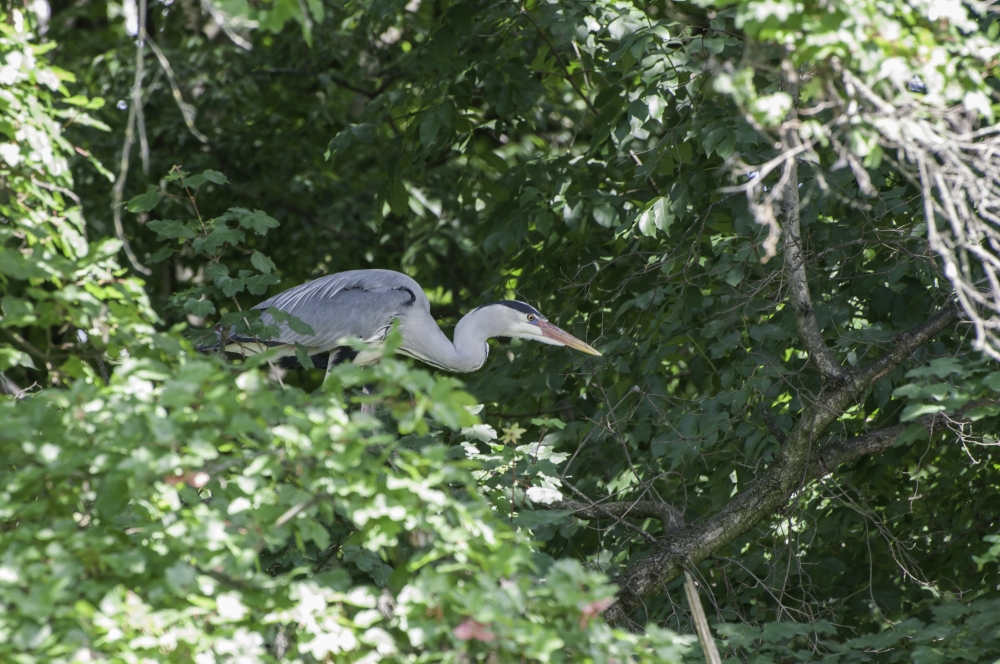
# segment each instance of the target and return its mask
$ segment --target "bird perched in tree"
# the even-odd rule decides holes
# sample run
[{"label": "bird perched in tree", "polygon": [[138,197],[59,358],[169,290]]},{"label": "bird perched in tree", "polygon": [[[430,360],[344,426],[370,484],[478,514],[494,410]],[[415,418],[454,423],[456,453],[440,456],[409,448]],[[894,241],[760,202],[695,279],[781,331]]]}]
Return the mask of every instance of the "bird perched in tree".
[{"label": "bird perched in tree", "polygon": [[[381,358],[379,349],[357,352],[343,341],[352,338],[379,345],[397,320],[402,338],[399,352],[441,369],[453,372],[470,372],[479,369],[486,361],[488,353],[487,340],[494,337],[518,337],[571,348],[594,355],[601,355],[596,349],[552,324],[536,309],[520,301],[501,301],[479,307],[466,314],[455,327],[454,341],[448,340],[431,315],[429,301],[418,283],[406,275],[390,270],[371,269],[348,271],[329,275],[287,290],[255,306],[262,311],[261,319],[268,325],[277,325],[281,333],[269,340],[229,336],[225,348],[226,353],[255,354],[269,348],[277,350],[281,366],[291,368],[300,366],[296,357],[296,344],[304,346],[316,367],[329,367],[348,360],[361,365],[373,364]],[[285,322],[276,323],[268,309],[275,309],[297,318],[312,328],[313,334],[297,333]]]}]

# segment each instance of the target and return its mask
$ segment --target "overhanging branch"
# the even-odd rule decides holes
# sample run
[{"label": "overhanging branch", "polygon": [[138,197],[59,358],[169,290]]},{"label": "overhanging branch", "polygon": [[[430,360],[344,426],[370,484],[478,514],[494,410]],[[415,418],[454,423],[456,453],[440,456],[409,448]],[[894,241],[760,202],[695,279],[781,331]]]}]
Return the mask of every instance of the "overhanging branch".
[{"label": "overhanging branch", "polygon": [[782,446],[777,462],[765,469],[755,481],[714,514],[701,522],[676,531],[659,540],[657,549],[617,578],[620,588],[616,603],[605,612],[606,619],[613,624],[625,623],[628,615],[642,604],[643,599],[660,593],[666,583],[678,577],[686,566],[698,563],[747,532],[782,506],[810,479],[833,471],[837,466],[865,455],[876,453],[890,446],[909,425],[901,424],[876,432],[819,447],[819,437],[829,424],[838,418],[877,381],[897,366],[931,338],[961,319],[956,305],[949,305],[933,315],[918,328],[898,336],[892,349],[887,355],[863,370],[849,374],[847,380],[825,393],[801,415]]},{"label": "overhanging branch", "polygon": [[865,456],[869,456],[883,451],[894,445],[897,439],[911,426],[917,424],[931,431],[941,428],[951,422],[959,421],[967,412],[981,407],[1000,403],[996,400],[981,399],[969,403],[957,410],[950,413],[936,413],[919,418],[911,422],[902,423],[877,431],[851,438],[836,441],[828,444],[819,450],[811,474],[815,477],[820,477],[839,466]]}]

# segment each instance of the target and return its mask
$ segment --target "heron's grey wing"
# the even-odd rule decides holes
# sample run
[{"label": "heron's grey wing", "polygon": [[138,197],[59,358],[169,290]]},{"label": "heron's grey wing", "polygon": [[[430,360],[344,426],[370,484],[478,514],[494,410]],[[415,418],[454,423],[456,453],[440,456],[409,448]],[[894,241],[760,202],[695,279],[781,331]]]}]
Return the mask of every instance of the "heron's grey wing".
[{"label": "heron's grey wing", "polygon": [[[430,307],[418,284],[406,275],[386,270],[359,270],[330,275],[285,291],[257,305],[255,309],[265,310],[274,308],[296,317],[311,327],[314,334],[301,334],[294,331],[285,323],[278,324],[280,335],[269,340],[273,344],[293,344],[298,343],[321,352],[337,347],[340,340],[348,336],[365,340],[380,338],[387,332],[395,318],[414,305]],[[261,317],[267,324],[273,324],[273,318],[265,313]]]}]

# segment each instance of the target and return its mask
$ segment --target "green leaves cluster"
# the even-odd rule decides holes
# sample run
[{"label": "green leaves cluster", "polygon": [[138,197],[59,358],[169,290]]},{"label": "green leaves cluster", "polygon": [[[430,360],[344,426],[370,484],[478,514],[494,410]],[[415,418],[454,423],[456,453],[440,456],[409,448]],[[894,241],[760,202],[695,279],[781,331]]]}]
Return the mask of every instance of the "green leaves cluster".
[{"label": "green leaves cluster", "polygon": [[941,663],[958,661],[985,662],[993,661],[1000,653],[997,645],[999,634],[995,618],[1000,609],[997,600],[980,600],[965,604],[953,601],[927,601],[916,612],[920,617],[912,617],[879,633],[844,638],[836,627],[825,621],[812,624],[776,622],[757,628],[741,625],[726,625],[721,629],[726,647],[741,650],[752,650],[756,655],[751,661],[761,664],[788,661],[836,663],[844,662],[869,661],[869,652],[885,653],[883,661],[895,663]]},{"label": "green leaves cluster", "polygon": [[[212,280],[211,285],[196,286],[174,294],[171,304],[187,314],[203,319],[217,313],[217,305],[223,308],[219,322],[222,329],[232,330],[234,334],[266,338],[270,336],[265,325],[260,322],[260,312],[253,310],[244,312],[233,296],[245,291],[252,295],[262,296],[270,286],[279,282],[274,262],[262,252],[245,248],[247,230],[263,237],[279,223],[262,211],[233,208],[215,218],[203,219],[198,208],[197,198],[199,190],[207,183],[224,186],[228,182],[222,173],[210,169],[193,176],[175,167],[164,179],[164,189],[149,187],[146,192],[131,199],[126,206],[130,212],[149,213],[166,199],[160,213],[178,211],[196,215],[186,221],[159,219],[147,221],[146,227],[155,232],[163,248],[149,256],[148,263],[155,264],[168,259],[175,253],[198,256],[205,261],[204,274]],[[240,269],[234,274],[223,260],[231,249],[249,257],[251,269]],[[171,186],[181,189],[182,194],[172,193]],[[197,336],[209,340],[214,332]]]},{"label": "green leaves cluster", "polygon": [[[0,661],[71,662],[93,659],[217,662],[232,661],[387,661],[495,659],[546,662],[679,661],[688,641],[662,629],[639,635],[609,627],[598,618],[612,592],[606,577],[571,560],[535,559],[533,542],[510,526],[479,493],[468,463],[454,461],[444,441],[449,430],[480,425],[467,408],[473,401],[452,377],[437,377],[388,357],[372,370],[338,366],[323,391],[313,394],[272,383],[255,370],[261,357],[234,367],[215,357],[195,354],[178,329],[159,335],[141,321],[149,313],[139,281],[123,276],[106,249],[91,262],[89,248],[50,197],[44,214],[24,204],[47,190],[49,170],[29,163],[30,173],[5,172],[25,193],[5,208],[10,234],[22,244],[3,248],[29,269],[5,271],[5,328],[40,332],[57,328],[47,303],[58,302],[68,314],[60,333],[102,334],[90,315],[114,326],[117,343],[131,331],[142,330],[144,338],[128,337],[127,353],[95,356],[103,371],[50,367],[61,385],[0,401],[0,605]],[[205,278],[173,299],[186,315],[220,314],[224,327],[249,317],[234,298],[245,290],[257,296],[277,281],[275,262],[247,245],[248,235],[262,236],[279,223],[263,212],[234,208],[212,218],[200,214],[198,192],[227,182],[217,170],[192,176],[177,170],[127,203],[164,246],[152,256],[154,263],[179,254],[201,261]],[[350,395],[367,385],[386,415],[382,422],[360,412]],[[48,112],[27,83],[20,93],[46,123]],[[187,221],[151,217],[186,212]],[[4,345],[4,356],[32,366]],[[107,332],[102,350],[114,350]]]},{"label": "green leaves cluster", "polygon": [[[70,661],[91,650],[113,658],[152,657],[162,661],[223,661],[234,655],[266,661],[278,646],[309,661],[408,660],[407,653],[438,652],[453,660],[463,652],[546,661],[604,661],[617,656],[652,662],[678,659],[682,647],[672,634],[655,632],[641,638],[607,628],[588,607],[608,594],[603,578],[568,560],[542,570],[532,562],[529,543],[514,533],[477,493],[469,473],[448,460],[447,448],[431,441],[413,446],[354,411],[338,393],[313,395],[270,387],[256,372],[238,373],[206,359],[180,357],[174,366],[150,360],[126,360],[105,387],[79,380],[70,390],[45,392],[25,401],[0,403],[5,425],[0,441],[8,464],[0,488],[4,534],[0,557],[0,600],[7,608],[0,620],[0,656],[17,661]],[[344,388],[366,383],[389,396],[400,381],[419,403],[432,396],[437,422],[474,422],[448,379],[435,379],[388,359],[371,373],[345,368],[336,376]],[[395,411],[409,415],[404,393]],[[458,628],[471,621],[480,626],[472,632]]]},{"label": "green leaves cluster", "polygon": [[[114,356],[141,337],[148,338],[157,319],[142,288],[142,282],[121,272],[115,257],[122,243],[104,237],[90,243],[80,200],[74,192],[68,160],[73,150],[62,129],[69,124],[108,129],[89,113],[102,107],[102,101],[71,94],[67,86],[76,80],[71,73],[47,63],[44,55],[53,45],[36,43],[20,11],[0,13],[0,77],[4,84],[0,97],[0,337],[0,372],[8,372],[0,380],[4,393],[17,392],[37,382],[45,384],[61,375],[66,377],[97,372],[97,358],[107,352]],[[90,163],[106,175],[96,159]]]}]

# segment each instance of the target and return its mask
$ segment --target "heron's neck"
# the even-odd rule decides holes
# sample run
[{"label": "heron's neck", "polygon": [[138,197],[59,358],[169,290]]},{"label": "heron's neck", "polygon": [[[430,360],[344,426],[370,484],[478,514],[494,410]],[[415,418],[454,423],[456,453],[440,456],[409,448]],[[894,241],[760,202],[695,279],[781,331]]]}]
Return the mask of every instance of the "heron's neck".
[{"label": "heron's neck", "polygon": [[480,309],[465,315],[457,324],[454,333],[454,341],[450,341],[444,333],[435,325],[438,334],[415,335],[415,339],[408,340],[404,351],[421,360],[449,371],[459,373],[472,372],[482,367],[487,358],[488,352],[487,339],[494,335],[489,333],[489,314],[484,315],[484,310]]}]

